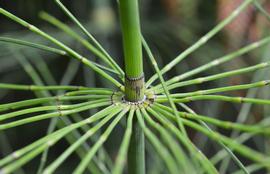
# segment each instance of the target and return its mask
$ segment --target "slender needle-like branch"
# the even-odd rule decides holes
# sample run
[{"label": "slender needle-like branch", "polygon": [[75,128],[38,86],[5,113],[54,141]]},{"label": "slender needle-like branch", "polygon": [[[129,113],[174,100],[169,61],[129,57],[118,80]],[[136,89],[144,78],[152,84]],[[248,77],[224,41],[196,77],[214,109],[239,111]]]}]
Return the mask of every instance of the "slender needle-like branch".
[{"label": "slender needle-like branch", "polygon": [[40,15],[41,18],[46,21],[59,28],[70,36],[77,40],[80,43],[88,49],[99,58],[109,65],[113,70],[116,74],[120,75],[120,79],[121,77],[123,81],[123,74],[119,74],[122,72],[118,72],[118,69],[117,69],[112,65],[110,60],[101,52],[85,39],[78,34],[74,31],[67,25],[62,22],[49,14],[45,12],[41,12]]},{"label": "slender needle-like branch", "polygon": [[[171,94],[171,97],[174,98],[181,98],[193,96],[204,95],[216,93],[226,92],[230,91],[243,90],[252,88],[263,87],[269,85],[269,80],[265,80],[263,81],[247,84],[239,85],[223,87],[210,89],[206,90],[202,90],[193,92],[181,93]],[[167,96],[161,95],[160,95],[156,97],[158,97],[159,98],[164,98]]]},{"label": "slender needle-like branch", "polygon": [[22,40],[18,39],[11,38],[7,37],[0,37],[0,41],[3,42],[5,42],[15,44],[26,46],[30,47],[35,48],[49,52],[50,52],[61,55],[67,55],[67,53],[65,51],[51,47],[44,45],[35,43]]},{"label": "slender needle-like branch", "polygon": [[[203,45],[210,39],[214,36],[228,24],[236,18],[247,6],[251,4],[254,0],[245,0],[241,5],[230,14],[227,18],[222,21],[215,27],[206,34],[201,38],[194,44],[183,52],[169,63],[161,69],[161,74],[163,74],[170,70],[181,61],[185,58]],[[158,77],[158,75],[156,74],[153,76],[147,81],[146,86],[147,87],[149,87]]]},{"label": "slender needle-like branch", "polygon": [[[211,81],[228,77],[242,74],[258,70],[268,67],[269,67],[270,63],[269,62],[265,62],[252,66],[235,70],[230,71],[217,74],[209,76],[203,77],[198,78],[186,81],[176,83],[169,85],[168,84],[168,89],[171,90],[173,89],[182,87],[196,84],[200,84],[206,82]],[[162,92],[162,89],[160,85],[155,86],[157,87],[150,88],[156,91],[155,92],[155,93],[159,93]]]},{"label": "slender needle-like branch", "polygon": [[[265,155],[250,148],[244,145],[243,145],[232,139],[220,134],[221,133],[216,132],[212,132],[203,127],[192,121],[186,120],[188,119],[183,119],[183,123],[188,126],[206,135],[210,138],[216,141],[221,141],[225,144],[230,148],[233,149],[240,154],[253,161],[261,164],[265,166],[265,167],[269,167],[270,158],[265,156]],[[160,109],[159,109],[163,114],[174,119],[174,115],[173,114],[168,112],[164,112],[164,110]]]},{"label": "slender needle-like branch", "polygon": [[[195,164],[198,162],[201,164],[205,172],[207,172],[211,174],[216,174],[218,173],[215,167],[214,166],[202,152],[198,149],[197,148],[191,141],[181,134],[180,130],[167,118],[164,115],[164,111],[160,109],[162,108],[153,109],[152,107],[148,107],[147,110],[158,120],[162,123],[164,127],[171,131],[184,146],[185,148],[189,150],[191,156]],[[158,112],[161,110],[163,112]]]},{"label": "slender needle-like branch", "polygon": [[128,118],[127,125],[123,140],[120,146],[116,160],[114,167],[112,171],[112,174],[121,174],[123,171],[125,164],[125,159],[127,159],[127,155],[129,146],[131,139],[132,132],[133,120],[135,110],[133,109],[131,109],[129,113]]},{"label": "slender needle-like branch", "polygon": [[186,72],[182,74],[172,78],[166,82],[169,85],[178,82],[195,75],[203,72],[217,66],[221,64],[229,61],[239,57],[242,55],[247,53],[257,48],[264,46],[270,42],[270,37],[267,37],[263,39],[246,46],[236,51],[221,57],[213,60],[203,65]]},{"label": "slender needle-like branch", "polygon": [[68,90],[66,91],[73,90],[89,90],[94,88],[90,88],[82,86],[63,86],[59,85],[51,86],[47,86],[31,85],[22,85],[14,84],[0,83],[0,89],[4,89],[21,90],[27,90],[31,91],[44,90],[44,91],[51,90]]},{"label": "slender needle-like branch", "polygon": [[[4,42],[26,46],[39,49],[45,51],[50,52],[64,56],[69,54],[65,51],[55,48],[40,44],[35,43],[22,40],[18,39],[11,38],[5,37],[0,37],[0,42]],[[115,74],[119,74],[116,71],[99,64],[90,60],[89,60],[91,63],[102,69]]]},{"label": "slender needle-like branch", "polygon": [[[123,106],[109,106],[90,117],[77,123],[74,123],[68,126],[58,130],[57,131],[42,138],[23,148],[14,152],[6,157],[0,160],[0,168],[1,168],[0,172],[7,174],[12,172],[26,163],[30,160],[35,156],[42,152],[42,150],[44,150],[53,145],[63,137],[74,130],[83,126],[87,124],[89,124],[96,121],[117,110],[121,111],[122,107]],[[13,164],[12,161],[16,159],[18,159]],[[6,165],[6,167],[2,166]],[[11,163],[8,165],[6,164]]]},{"label": "slender needle-like branch", "polygon": [[174,159],[173,158],[167,149],[159,140],[149,128],[145,125],[143,117],[140,110],[136,110],[136,114],[139,122],[146,136],[149,140],[156,150],[156,151],[164,161],[167,167],[169,172],[172,174],[174,174],[178,172],[177,166]]},{"label": "slender needle-like branch", "polygon": [[270,21],[270,15],[264,8],[257,0],[256,0],[253,2],[256,8]]},{"label": "slender needle-like branch", "polygon": [[74,96],[65,96],[64,95],[60,96],[48,97],[32,99],[15,102],[8,103],[4,104],[0,104],[0,111],[5,111],[9,110],[16,109],[28,106],[33,106],[35,105],[48,103],[53,102],[58,103],[56,102],[63,101],[76,101],[87,100],[98,99],[102,99],[111,100],[111,96],[109,95],[92,95]]},{"label": "slender needle-like branch", "polygon": [[44,170],[44,174],[50,174],[54,172],[71,154],[84,142],[89,138],[103,126],[112,118],[118,113],[119,113],[119,110],[116,110],[104,118],[102,119],[104,120],[99,121],[95,126],[91,128],[75,142],[64,151],[57,159]]},{"label": "slender needle-like branch", "polygon": [[142,36],[142,41],[145,49],[147,53],[149,58],[151,61],[154,68],[156,72],[157,73],[162,85],[163,89],[168,100],[175,114],[177,121],[179,127],[183,134],[188,138],[185,128],[182,123],[181,119],[178,117],[177,116],[177,109],[174,102],[173,101],[170,94],[164,79],[160,71],[156,61],[148,45]]},{"label": "slender needle-like branch", "polygon": [[0,13],[18,23],[27,28],[31,31],[43,37],[52,42],[61,48],[65,51],[72,57],[80,61],[84,64],[92,69],[108,80],[112,82],[115,85],[120,88],[122,86],[121,83],[120,83],[112,77],[106,73],[101,69],[91,62],[86,58],[79,54],[78,53],[67,46],[53,37],[44,32],[38,28],[36,26],[32,25],[16,16],[11,13],[7,11],[2,8],[0,8]]},{"label": "slender needle-like branch", "polygon": [[[237,165],[240,167],[241,171],[242,171],[246,174],[250,174],[249,173],[247,169],[243,164],[232,151],[232,150],[225,145],[225,144],[220,141],[217,142],[226,150],[226,151],[231,157],[236,164]],[[186,111],[192,114],[197,115],[197,113],[196,113],[190,108],[186,105],[182,103],[178,104],[183,107]],[[202,125],[210,131],[213,132],[213,131],[204,121],[200,120],[198,120],[201,125]]]},{"label": "slender needle-like branch", "polygon": [[56,112],[49,113],[45,114],[37,115],[39,116],[34,116],[16,121],[10,122],[11,123],[0,124],[0,130],[3,130],[22,125],[35,122],[42,120],[51,118],[55,117],[59,117],[69,115],[75,113],[81,112],[87,110],[100,107],[106,106],[112,103],[110,101],[104,102],[97,101],[99,102],[94,102],[90,105],[86,106],[84,106],[77,108],[69,110],[65,110],[63,111],[59,110]]},{"label": "slender needle-like branch", "polygon": [[90,162],[94,155],[101,146],[107,139],[110,134],[114,128],[124,115],[128,112],[129,108],[129,105],[128,107],[123,109],[122,111],[114,120],[108,127],[105,131],[99,138],[98,140],[89,151],[80,163],[76,168],[73,173],[76,174],[82,174],[87,167],[88,163]]},{"label": "slender needle-like branch", "polygon": [[[231,122],[227,121],[224,121],[206,116],[190,113],[182,112],[178,112],[178,116],[185,118],[192,119],[190,120],[195,120],[199,121],[200,120],[214,125],[225,129],[235,129],[243,131],[248,132],[259,134],[261,134],[270,135],[270,128],[260,125],[247,125],[236,123]],[[171,112],[171,114],[173,114],[173,110],[167,106],[161,105],[157,103],[158,106],[166,110]],[[171,118],[174,119],[176,122],[176,119],[175,118]]]},{"label": "slender needle-like branch", "polygon": [[[222,101],[236,103],[250,103],[262,105],[270,105],[270,100],[262,99],[249,98],[243,97],[234,97],[218,95],[197,95],[199,96],[194,96],[183,98],[176,99],[178,98],[173,98],[173,101],[179,103],[183,103],[195,101],[206,100],[211,100]],[[166,99],[157,99],[158,102],[168,102],[168,100]]]},{"label": "slender needle-like branch", "polygon": [[59,1],[61,0],[55,0],[56,3],[70,19],[84,32],[87,36],[100,50],[107,58],[110,62],[113,67],[119,72],[123,79],[124,76],[124,72],[123,71],[114,60],[107,52],[99,43],[87,30],[77,19],[64,5]]},{"label": "slender needle-like branch", "polygon": [[157,122],[154,121],[146,111],[143,107],[141,110],[143,114],[144,117],[148,123],[158,131],[159,131],[171,152],[174,156],[178,164],[178,168],[184,173],[192,173],[190,168],[188,169],[186,168],[188,164],[187,165],[187,160],[183,151],[179,145],[180,144],[177,144],[175,140],[169,132],[168,130],[167,130]]}]

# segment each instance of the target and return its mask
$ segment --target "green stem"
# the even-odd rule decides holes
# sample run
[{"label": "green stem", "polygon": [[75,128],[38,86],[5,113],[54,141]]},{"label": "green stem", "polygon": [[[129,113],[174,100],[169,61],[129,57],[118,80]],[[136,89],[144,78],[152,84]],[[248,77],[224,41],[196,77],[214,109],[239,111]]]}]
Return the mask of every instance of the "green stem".
[{"label": "green stem", "polygon": [[[125,62],[125,100],[132,102],[137,102],[143,100],[144,96],[144,77],[143,68],[142,51],[141,36],[139,15],[138,2],[137,0],[119,0],[119,8],[121,24],[121,27],[123,35],[124,60]],[[139,125],[137,118],[133,122],[129,151],[128,149],[128,174],[145,174],[145,163],[144,140],[144,136],[142,128]]]},{"label": "green stem", "polygon": [[123,36],[123,42],[125,62],[125,71],[126,75],[125,84],[125,92],[126,100],[133,102],[139,101],[143,99],[144,95],[144,82],[143,67],[142,52],[141,37],[139,17],[138,3],[137,0],[120,0],[119,3],[121,25]]},{"label": "green stem", "polygon": [[144,134],[142,128],[141,128],[137,119],[136,117],[133,122],[132,133],[130,142],[130,146],[128,150],[128,173],[131,174],[144,174],[145,172],[145,156],[144,151],[145,147],[144,138]]}]

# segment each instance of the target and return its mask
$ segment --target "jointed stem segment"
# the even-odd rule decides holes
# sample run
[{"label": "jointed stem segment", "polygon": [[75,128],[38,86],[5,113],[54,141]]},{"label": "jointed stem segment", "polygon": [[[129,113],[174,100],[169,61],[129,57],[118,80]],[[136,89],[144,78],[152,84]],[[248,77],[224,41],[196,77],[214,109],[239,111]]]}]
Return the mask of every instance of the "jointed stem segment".
[{"label": "jointed stem segment", "polygon": [[[53,162],[45,169],[44,173],[48,174],[52,173],[75,151],[107,123],[113,120],[102,135],[98,138],[93,147],[84,149],[80,156],[82,160],[75,170],[74,174],[82,174],[87,167],[91,167],[91,162],[110,134],[124,116],[128,113],[127,126],[123,141],[120,147],[118,156],[112,174],[121,174],[124,169],[124,161],[127,155],[129,174],[145,174],[145,153],[144,134],[148,139],[151,145],[155,148],[158,155],[164,162],[169,172],[173,174],[182,169],[188,173],[194,166],[194,171],[198,170],[212,174],[218,173],[214,165],[200,152],[189,138],[184,126],[188,126],[202,133],[219,143],[234,159],[242,170],[248,173],[246,169],[233,153],[232,149],[260,165],[268,168],[270,159],[263,154],[252,149],[240,143],[211,130],[204,122],[223,128],[237,130],[257,134],[270,135],[270,129],[263,125],[246,125],[224,121],[197,114],[182,103],[198,100],[216,100],[240,103],[244,102],[260,104],[270,104],[270,100],[214,95],[208,94],[253,88],[269,85],[269,81],[264,81],[248,84],[224,87],[185,93],[170,94],[169,90],[254,71],[269,66],[268,62],[249,67],[196,79],[181,82],[182,80],[237,57],[270,42],[270,36],[264,39],[249,45],[241,49],[169,80],[165,81],[162,75],[167,72],[178,63],[204,44],[230,22],[254,0],[246,0],[227,18],[189,48],[160,70],[148,45],[141,36],[138,4],[138,0],[119,0],[119,6],[123,40],[125,63],[125,74],[113,59],[97,41],[64,5],[58,0],[54,0],[66,14],[87,36],[93,44],[77,34],[66,25],[46,13],[42,13],[42,17],[74,38],[104,61],[112,70],[89,60],[53,37],[1,8],[0,12],[4,15],[59,46],[61,49],[54,48],[15,39],[0,37],[0,41],[13,43],[32,47],[62,55],[66,55],[79,60],[87,66],[91,68],[118,87],[123,91],[117,92],[103,88],[93,88],[63,85],[59,86],[44,86],[39,83],[41,78],[32,78],[37,85],[17,85],[0,83],[0,88],[6,89],[38,91],[44,92],[72,90],[63,95],[52,97],[45,97],[0,105],[0,112],[29,107],[25,109],[0,114],[0,122],[13,118],[18,120],[8,122],[0,125],[0,130],[6,129],[50,118],[64,116],[106,106],[106,108],[86,119],[79,117],[74,117],[75,123],[69,122],[66,127],[53,132],[29,145],[0,160],[0,173],[11,173],[47,149],[78,129],[82,129],[84,134],[76,138],[66,150]],[[158,77],[162,83],[145,91],[142,52],[142,42],[156,71],[155,75],[151,77],[145,86],[149,87]],[[125,82],[125,91],[122,84],[103,71],[104,70],[115,73]],[[20,61],[30,76],[33,68],[24,60]],[[189,112],[178,112],[176,105],[178,103]],[[190,155],[190,161],[181,148],[180,142]],[[30,117],[20,119],[19,115],[38,114]],[[160,133],[162,140],[153,133],[152,128]],[[96,125],[90,128],[88,124],[100,120]],[[168,107],[160,103],[169,103],[172,107]],[[187,161],[196,165],[187,165]],[[147,96],[153,91],[152,97]],[[40,104],[45,106],[33,107]],[[70,103],[80,101],[76,104]],[[51,111],[49,113],[38,113]],[[173,140],[175,135],[177,141]],[[165,92],[166,96],[161,94]],[[179,128],[174,124],[178,124]]]},{"label": "jointed stem segment", "polygon": [[125,99],[132,102],[136,102],[144,99],[144,78],[143,67],[142,50],[140,24],[138,4],[138,0],[119,0],[119,8],[123,38],[124,55],[125,61],[125,77],[126,75],[125,82]]}]

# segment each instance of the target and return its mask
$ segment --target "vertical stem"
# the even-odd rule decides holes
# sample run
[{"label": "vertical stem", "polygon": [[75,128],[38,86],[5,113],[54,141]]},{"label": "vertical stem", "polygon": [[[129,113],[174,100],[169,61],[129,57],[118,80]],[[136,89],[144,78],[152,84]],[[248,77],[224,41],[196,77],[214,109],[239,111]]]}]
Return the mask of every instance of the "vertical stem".
[{"label": "vertical stem", "polygon": [[141,36],[140,25],[138,5],[138,0],[119,0],[119,4],[121,24],[123,39],[124,54],[125,62],[125,71],[126,75],[125,80],[125,99],[132,102],[136,102],[142,100],[144,96],[144,79],[143,68],[142,51]]},{"label": "vertical stem", "polygon": [[129,148],[128,153],[128,174],[144,174],[145,172],[145,149],[144,136],[142,128],[141,128],[137,119],[137,117],[134,117],[133,125],[132,130],[132,134]]},{"label": "vertical stem", "polygon": [[[143,100],[144,96],[144,81],[143,64],[142,53],[141,36],[140,25],[138,4],[138,0],[119,0],[119,8],[120,14],[121,26],[123,37],[123,41],[125,68],[125,100],[132,102],[137,102]],[[142,130],[138,123],[137,119],[134,119],[133,124],[131,140],[129,149],[128,154],[128,174],[145,174],[145,160],[144,135]]]}]

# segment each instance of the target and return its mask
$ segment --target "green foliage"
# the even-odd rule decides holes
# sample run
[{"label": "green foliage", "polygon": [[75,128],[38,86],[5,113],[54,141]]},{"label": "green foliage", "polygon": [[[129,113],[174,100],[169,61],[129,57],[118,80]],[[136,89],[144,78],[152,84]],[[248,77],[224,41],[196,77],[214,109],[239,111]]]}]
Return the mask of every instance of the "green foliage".
[{"label": "green foliage", "polygon": [[[66,37],[71,37],[96,56],[99,61],[91,60],[55,37],[18,17],[4,9],[0,7],[0,13],[15,22],[25,27],[30,31],[42,37],[53,45],[48,46],[15,38],[0,37],[0,42],[30,47],[60,55],[75,61],[70,63],[60,85],[56,84],[55,80],[45,62],[40,66],[33,66],[23,55],[18,55],[18,61],[33,81],[34,85],[25,85],[0,83],[0,89],[27,91],[34,92],[36,98],[13,102],[0,104],[0,130],[3,134],[4,131],[50,119],[50,123],[47,130],[47,135],[11,153],[0,160],[0,174],[6,174],[16,172],[23,172],[24,166],[41,155],[37,173],[57,173],[57,169],[75,153],[78,157],[78,163],[72,173],[80,174],[86,171],[90,173],[110,173],[117,174],[124,173],[127,165],[129,173],[148,173],[147,163],[152,164],[147,155],[156,157],[155,160],[166,167],[165,173],[218,173],[218,163],[225,157],[229,156],[237,166],[240,173],[250,173],[257,170],[269,171],[270,165],[270,159],[269,155],[246,144],[244,142],[256,136],[270,138],[269,118],[262,119],[259,123],[249,124],[245,123],[245,117],[242,122],[233,122],[195,113],[186,103],[205,100],[262,105],[270,105],[270,99],[258,99],[253,96],[242,97],[217,94],[241,90],[250,90],[264,87],[270,84],[268,79],[245,84],[233,85],[208,89],[202,89],[189,92],[174,92],[175,90],[204,83],[261,70],[269,67],[269,61],[265,60],[255,65],[206,76],[201,75],[206,71],[270,43],[270,36],[250,44],[227,55],[218,58],[198,67],[166,80],[163,76],[190,55],[203,46],[248,7],[254,4],[268,19],[268,14],[256,0],[246,0],[225,19],[183,52],[162,68],[160,68],[149,46],[140,31],[140,27],[137,1],[119,1],[120,14],[123,38],[125,61],[125,73],[110,54],[101,45],[95,38],[59,0],[55,0],[56,4],[85,35],[86,39],[68,25],[45,12],[40,12],[40,17],[64,32]],[[91,69],[112,86],[104,88],[72,85],[68,84],[75,75],[74,70],[78,68],[77,60],[87,68]],[[220,150],[211,159],[197,147],[190,137],[192,130],[201,133],[220,146]],[[136,96],[138,84],[134,83],[125,83],[125,80],[140,78],[143,74],[142,44],[155,72],[147,81],[145,87],[143,82],[139,92],[141,96]],[[115,160],[110,156],[104,144],[110,137],[117,126],[123,126],[125,130]],[[63,140],[67,141],[69,146],[54,160],[48,160],[49,150]],[[234,136],[223,135],[221,129],[234,131]],[[85,118],[81,113],[90,111],[91,115]],[[227,169],[229,163],[225,161],[220,164]],[[42,79],[50,81],[52,85],[45,85]],[[185,80],[196,75],[200,76],[189,80]],[[36,70],[43,72],[42,78]],[[242,160],[250,162],[248,167]],[[153,164],[153,168],[160,167]],[[159,79],[160,83],[154,84]]]}]

